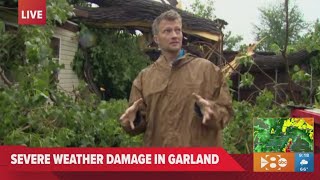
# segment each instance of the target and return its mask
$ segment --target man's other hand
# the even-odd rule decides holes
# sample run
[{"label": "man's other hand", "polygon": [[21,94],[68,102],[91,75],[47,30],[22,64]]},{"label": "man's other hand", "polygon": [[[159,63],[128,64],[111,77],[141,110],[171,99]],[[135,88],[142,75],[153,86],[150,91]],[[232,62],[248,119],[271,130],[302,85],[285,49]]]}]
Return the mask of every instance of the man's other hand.
[{"label": "man's other hand", "polygon": [[196,103],[200,108],[201,112],[203,116],[202,124],[206,125],[208,120],[213,119],[214,114],[212,109],[211,106],[210,102],[207,100],[206,100],[199,95],[195,93],[192,94],[195,99],[196,99]]},{"label": "man's other hand", "polygon": [[130,122],[130,126],[132,130],[135,128],[134,123],[135,118],[136,120],[136,114],[139,109],[139,106],[143,103],[143,99],[141,98],[139,99],[133,103],[130,107],[126,109],[125,113],[120,117],[120,121],[124,123],[128,122],[128,121]]}]

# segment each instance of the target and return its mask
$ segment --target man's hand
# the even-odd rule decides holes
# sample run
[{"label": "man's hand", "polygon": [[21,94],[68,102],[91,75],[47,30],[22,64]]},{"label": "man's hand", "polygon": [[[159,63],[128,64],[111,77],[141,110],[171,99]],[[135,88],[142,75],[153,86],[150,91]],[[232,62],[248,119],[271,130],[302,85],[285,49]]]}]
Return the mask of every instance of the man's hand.
[{"label": "man's hand", "polygon": [[196,99],[196,103],[200,108],[201,112],[203,116],[202,124],[206,125],[207,121],[213,118],[214,114],[212,109],[211,106],[210,102],[207,100],[206,100],[199,95],[195,93],[192,94],[195,99]]},{"label": "man's hand", "polygon": [[130,122],[130,126],[132,130],[135,128],[134,123],[135,117],[136,119],[136,114],[138,110],[140,105],[143,103],[143,99],[141,98],[139,99],[133,103],[130,107],[126,109],[125,113],[120,117],[120,121],[125,123],[129,121]]}]

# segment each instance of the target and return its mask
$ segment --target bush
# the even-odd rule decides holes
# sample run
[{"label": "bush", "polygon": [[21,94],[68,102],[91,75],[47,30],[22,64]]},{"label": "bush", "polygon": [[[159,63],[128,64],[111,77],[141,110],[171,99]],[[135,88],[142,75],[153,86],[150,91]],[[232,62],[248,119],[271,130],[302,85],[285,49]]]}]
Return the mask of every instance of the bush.
[{"label": "bush", "polygon": [[[71,96],[57,90],[50,90],[49,96],[45,91],[27,89],[23,89],[23,85],[19,87],[5,88],[0,91],[0,145],[24,145],[30,147],[100,147],[137,146],[141,145],[141,136],[131,137],[124,132],[119,124],[118,119],[125,109],[127,105],[127,100],[122,100],[98,101],[91,95],[91,101],[79,99],[75,100]],[[54,102],[50,101],[54,98]]]},{"label": "bush", "polygon": [[262,91],[256,100],[256,104],[254,105],[249,103],[245,101],[240,102],[236,101],[233,101],[233,107],[235,112],[235,116],[228,126],[224,130],[224,137],[223,135],[224,143],[224,148],[230,153],[234,154],[238,154],[253,153],[253,123],[255,118],[260,117],[284,117],[288,116],[289,112],[288,113],[288,108],[273,104],[274,97],[272,93],[268,91]]}]

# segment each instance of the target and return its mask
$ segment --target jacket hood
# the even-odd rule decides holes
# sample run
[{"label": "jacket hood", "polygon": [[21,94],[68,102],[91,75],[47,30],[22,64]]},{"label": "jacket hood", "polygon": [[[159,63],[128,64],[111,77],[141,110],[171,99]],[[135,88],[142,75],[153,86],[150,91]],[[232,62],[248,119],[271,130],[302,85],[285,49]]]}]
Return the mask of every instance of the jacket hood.
[{"label": "jacket hood", "polygon": [[180,68],[186,64],[187,64],[197,58],[198,57],[194,55],[189,53],[187,53],[177,59],[173,63],[168,61],[165,57],[165,56],[161,54],[159,58],[156,60],[155,64],[167,69],[167,68],[171,69],[172,68]]}]

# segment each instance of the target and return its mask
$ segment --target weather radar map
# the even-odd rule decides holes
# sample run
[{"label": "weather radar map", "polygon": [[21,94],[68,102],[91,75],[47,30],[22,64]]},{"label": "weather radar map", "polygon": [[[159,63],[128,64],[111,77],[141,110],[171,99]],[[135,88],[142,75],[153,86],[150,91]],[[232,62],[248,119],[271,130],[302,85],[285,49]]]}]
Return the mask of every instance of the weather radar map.
[{"label": "weather radar map", "polygon": [[254,122],[254,137],[253,141],[254,147],[254,152],[282,152],[286,153],[291,152],[313,152],[314,148],[314,122],[313,118],[256,118]]}]

